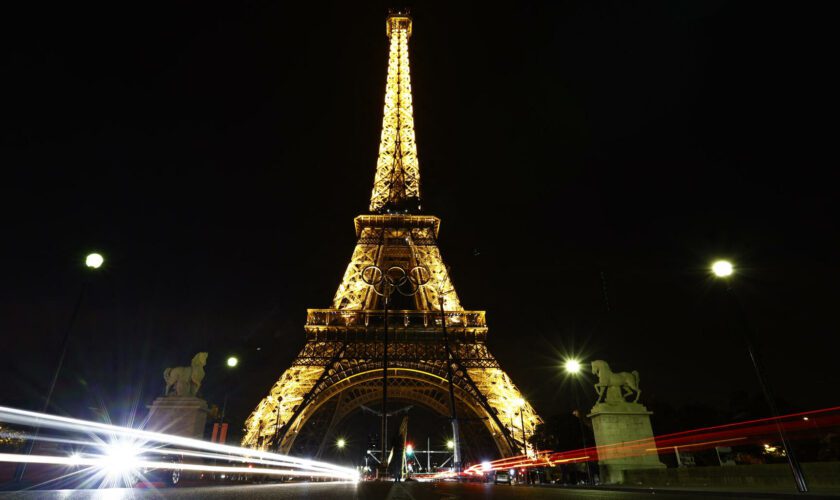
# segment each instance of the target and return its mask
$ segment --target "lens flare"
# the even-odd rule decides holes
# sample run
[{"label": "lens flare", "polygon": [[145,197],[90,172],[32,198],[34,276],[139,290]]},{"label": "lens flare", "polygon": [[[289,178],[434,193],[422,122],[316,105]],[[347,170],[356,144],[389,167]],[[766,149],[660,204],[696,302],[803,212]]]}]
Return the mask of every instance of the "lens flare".
[{"label": "lens flare", "polygon": [[[0,406],[0,421],[25,426],[35,426],[60,432],[68,437],[62,438],[39,436],[38,440],[66,442],[73,445],[75,451],[70,455],[0,454],[0,462],[33,463],[87,467],[91,476],[89,485],[98,479],[103,486],[130,486],[147,469],[201,472],[221,472],[226,474],[318,477],[339,480],[359,481],[358,471],[328,463],[273,453],[207,442],[195,439],[22,410]],[[215,462],[226,461],[231,465],[205,463],[203,459],[211,459]]]},{"label": "lens flare", "polygon": [[734,271],[732,263],[728,261],[724,260],[718,260],[712,264],[712,272],[718,277],[727,277],[732,275]]}]

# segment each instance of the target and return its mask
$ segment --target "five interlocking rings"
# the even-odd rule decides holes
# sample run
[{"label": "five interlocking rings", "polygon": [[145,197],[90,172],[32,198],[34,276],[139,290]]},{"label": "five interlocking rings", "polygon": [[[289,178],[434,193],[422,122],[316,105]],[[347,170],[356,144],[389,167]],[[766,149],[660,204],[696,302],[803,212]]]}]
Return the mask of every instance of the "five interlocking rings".
[{"label": "five interlocking rings", "polygon": [[372,288],[374,292],[381,296],[390,296],[394,290],[404,296],[411,296],[416,294],[420,288],[428,283],[431,277],[430,273],[425,267],[417,266],[407,270],[399,266],[393,266],[384,271],[380,267],[373,265],[365,267],[362,271],[361,276],[364,282]]}]

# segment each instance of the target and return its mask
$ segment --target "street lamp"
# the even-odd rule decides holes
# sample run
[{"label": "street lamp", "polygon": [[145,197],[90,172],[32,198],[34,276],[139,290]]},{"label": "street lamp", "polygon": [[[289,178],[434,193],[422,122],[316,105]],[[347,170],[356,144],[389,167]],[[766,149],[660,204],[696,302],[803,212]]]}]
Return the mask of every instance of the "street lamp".
[{"label": "street lamp", "polygon": [[729,261],[725,260],[718,260],[713,263],[711,267],[713,273],[716,277],[723,278],[728,277],[732,275],[734,271],[733,265]]},{"label": "street lamp", "polygon": [[341,438],[339,438],[336,443],[336,445],[338,449],[342,449],[345,447],[346,443],[345,439]]},{"label": "street lamp", "polygon": [[102,255],[98,253],[90,253],[86,258],[85,262],[86,266],[93,269],[97,269],[101,267],[104,262],[104,259]]},{"label": "street lamp", "polygon": [[[228,398],[228,390],[229,384],[226,383],[225,386],[226,386],[224,399],[223,402],[223,406],[220,418],[220,423],[224,423],[224,421],[226,410],[226,406]],[[227,367],[234,368],[238,366],[239,361],[236,356],[229,356],[226,362]]]},{"label": "street lamp", "polygon": [[456,473],[461,471],[460,435],[455,402],[454,387],[454,380],[452,370],[452,366],[454,359],[448,340],[448,334],[446,326],[446,316],[444,306],[444,297],[448,294],[454,292],[454,288],[448,290],[444,290],[443,282],[438,282],[438,284],[434,287],[438,297],[440,308],[442,336],[445,350],[448,384],[450,407],[452,432],[453,436],[452,442],[453,456],[453,469]]},{"label": "street lamp", "polygon": [[[69,345],[71,333],[87,290],[89,279],[89,275],[85,274],[82,280],[82,285],[69,322],[62,341],[60,353],[42,409],[41,413],[46,413],[50,405],[52,396],[64,362]],[[104,264],[104,259],[100,253],[92,253],[86,256],[85,261],[86,267],[92,270],[98,269]],[[32,437],[29,441],[26,448],[26,455],[30,455],[34,446],[34,442],[40,434],[40,425],[36,425]],[[18,482],[22,480],[26,469],[26,463],[22,463],[19,467],[16,474],[16,479]]]},{"label": "street lamp", "polygon": [[778,419],[779,415],[774,398],[764,371],[762,361],[754,344],[754,333],[748,321],[743,307],[733,289],[731,278],[734,272],[734,266],[727,260],[718,260],[712,264],[711,269],[713,274],[716,278],[724,280],[729,306],[736,316],[757,378],[767,405],[775,422],[789,466],[794,477],[794,481],[798,491],[804,493],[808,491],[808,487],[799,463],[789,442],[785,431]]},{"label": "street lamp", "polygon": [[522,397],[514,399],[514,404],[519,408],[519,412],[521,421],[522,434],[523,438],[523,455],[527,455],[527,444],[525,427],[524,422],[524,410],[526,402]]},{"label": "street lamp", "polygon": [[[582,371],[582,365],[580,361],[573,358],[569,358],[564,363],[564,369],[566,373],[576,378]],[[588,445],[586,435],[586,431],[582,420],[583,414],[575,415],[579,423],[583,448],[585,451]],[[575,400],[575,405],[579,413],[581,411],[581,407],[577,384],[573,388],[573,392]],[[587,484],[591,485],[592,483],[590,467],[588,462],[584,462],[587,475]]]},{"label": "street lamp", "polygon": [[387,453],[387,385],[388,351],[388,314],[390,298],[394,291],[407,297],[416,295],[429,279],[428,269],[417,266],[408,270],[399,266],[392,266],[386,270],[374,265],[363,268],[361,275],[363,280],[375,293],[383,298],[384,325],[383,348],[383,362],[382,383],[383,393],[382,402],[381,445],[381,456],[382,460],[380,467],[384,477],[387,470],[386,458]]}]

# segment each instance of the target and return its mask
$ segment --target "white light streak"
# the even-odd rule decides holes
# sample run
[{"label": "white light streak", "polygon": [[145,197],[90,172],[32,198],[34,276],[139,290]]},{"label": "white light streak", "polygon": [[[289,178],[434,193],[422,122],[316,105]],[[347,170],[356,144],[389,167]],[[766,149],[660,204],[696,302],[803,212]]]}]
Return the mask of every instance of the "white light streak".
[{"label": "white light streak", "polygon": [[[106,437],[100,441],[91,441],[86,444],[103,452],[101,456],[82,455],[62,456],[0,454],[0,462],[21,462],[63,465],[87,465],[112,470],[116,467],[127,468],[157,468],[229,473],[324,477],[356,481],[359,473],[354,469],[338,466],[333,464],[273,453],[208,442],[189,438],[40,413],[0,406],[0,421],[17,424]],[[181,455],[185,457],[212,458],[238,462],[242,466],[228,466],[149,460],[143,454]],[[124,458],[119,461],[122,465],[115,465],[114,453]],[[179,449],[164,448],[160,446],[175,446]],[[279,469],[270,467],[284,467]]]}]

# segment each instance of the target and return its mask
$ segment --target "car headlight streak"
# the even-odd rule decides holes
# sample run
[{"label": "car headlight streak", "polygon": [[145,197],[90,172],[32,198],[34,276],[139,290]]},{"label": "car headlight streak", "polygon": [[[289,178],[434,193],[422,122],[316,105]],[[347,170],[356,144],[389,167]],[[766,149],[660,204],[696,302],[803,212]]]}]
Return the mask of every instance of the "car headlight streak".
[{"label": "car headlight streak", "polygon": [[[65,456],[12,454],[0,454],[0,462],[19,462],[93,467],[112,475],[127,475],[137,470],[155,468],[245,474],[260,474],[282,476],[309,476],[358,481],[358,472],[354,469],[338,466],[333,464],[233,446],[217,444],[189,438],[22,410],[0,406],[0,421],[27,426],[38,425],[43,429],[52,429],[91,437],[84,444],[95,452],[81,453],[77,451]],[[232,462],[237,465],[206,465],[194,459],[192,464],[186,457],[210,458]],[[183,462],[171,460],[173,455],[185,458]],[[66,442],[79,443],[78,436]]]}]

